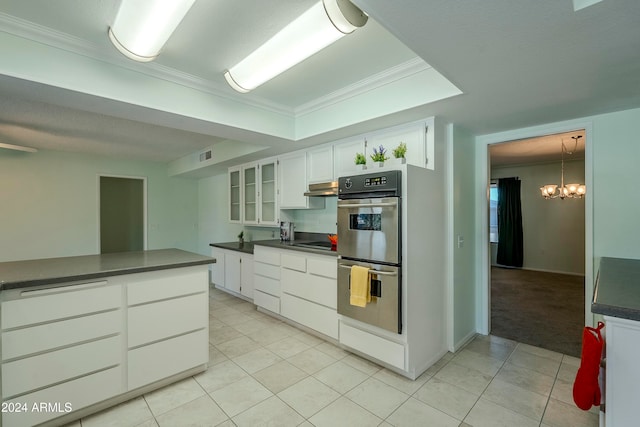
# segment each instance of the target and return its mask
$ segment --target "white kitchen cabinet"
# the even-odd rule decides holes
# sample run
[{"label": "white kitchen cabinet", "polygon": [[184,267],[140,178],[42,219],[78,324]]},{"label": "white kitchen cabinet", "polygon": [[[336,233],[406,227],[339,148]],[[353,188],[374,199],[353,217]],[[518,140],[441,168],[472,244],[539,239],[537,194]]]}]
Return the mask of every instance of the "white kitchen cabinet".
[{"label": "white kitchen cabinet", "polygon": [[240,252],[232,251],[228,250],[225,254],[225,289],[229,290],[239,295],[241,285],[240,281],[241,275],[241,259]]},{"label": "white kitchen cabinet", "polygon": [[279,157],[280,207],[282,209],[318,209],[324,207],[324,199],[317,197],[308,197],[303,195],[308,189],[306,152],[299,152],[285,156]]},{"label": "white kitchen cabinet", "polygon": [[432,139],[434,131],[433,128],[433,119],[430,120],[415,122],[386,129],[373,133],[367,136],[369,153],[371,153],[382,144],[387,151],[387,155],[393,160],[393,150],[402,142],[406,143],[407,149],[406,156],[407,164],[434,169],[433,143],[429,143]]},{"label": "white kitchen cabinet", "polygon": [[258,223],[263,226],[279,226],[278,182],[278,166],[276,158],[261,161],[258,165],[259,173],[259,180],[258,199],[259,203],[258,218]]},{"label": "white kitchen cabinet", "polygon": [[279,250],[256,245],[254,248],[254,284],[253,300],[256,305],[279,315],[280,311],[280,298],[281,294],[280,283],[280,258],[281,254]]},{"label": "white kitchen cabinet", "polygon": [[239,166],[237,167],[229,168],[228,172],[229,210],[229,221],[233,223],[242,223],[242,213],[243,201],[242,196],[243,192],[242,185],[242,170]]},{"label": "white kitchen cabinet", "polygon": [[256,162],[242,166],[243,187],[243,197],[242,222],[245,224],[258,224],[258,166]]},{"label": "white kitchen cabinet", "polygon": [[133,390],[198,366],[205,366],[209,359],[208,345],[209,300],[206,268],[191,267],[123,276],[127,284],[127,305],[128,333],[127,354],[128,362],[127,385],[128,390]]},{"label": "white kitchen cabinet", "polygon": [[253,255],[236,251],[213,247],[211,255],[217,259],[216,264],[213,264],[213,275],[212,273],[213,282],[217,287],[246,297],[252,300],[253,296]]},{"label": "white kitchen cabinet", "polygon": [[371,161],[369,157],[368,158],[366,141],[363,135],[356,137],[335,142],[333,146],[334,152],[334,178],[336,179],[342,176],[351,176],[356,170],[355,159],[356,153],[363,153],[367,159],[367,163],[370,165]]},{"label": "white kitchen cabinet", "polygon": [[281,256],[282,261],[281,272],[281,315],[332,338],[338,339],[338,316],[336,311],[337,305],[337,259],[332,256],[323,256],[303,252],[289,251],[284,251]]},{"label": "white kitchen cabinet", "polygon": [[212,247],[211,256],[216,259],[216,263],[211,264],[211,277],[212,283],[218,287],[225,287],[225,250],[216,247]]},{"label": "white kitchen cabinet", "polygon": [[[125,391],[120,376],[123,360],[123,337],[122,286],[109,284],[107,280],[75,284],[63,284],[49,288],[20,289],[2,292],[2,307],[0,311],[2,328],[1,379],[3,401],[27,403],[30,409],[34,403],[45,402],[41,397],[49,397],[50,402],[69,401],[69,396],[78,396],[76,378],[86,378],[91,383],[93,373],[103,370],[104,389],[98,392],[87,390],[86,395],[75,401],[72,409],[76,410],[114,396]],[[25,415],[2,411],[2,425],[27,426],[46,421],[63,415],[55,411],[37,412],[29,410]],[[69,389],[69,394],[56,395],[56,391]]]},{"label": "white kitchen cabinet", "polygon": [[254,277],[254,258],[252,254],[242,254],[240,260],[241,264],[240,285],[240,294],[250,299],[253,299]]},{"label": "white kitchen cabinet", "polygon": [[229,195],[229,221],[233,223],[240,223],[251,225],[279,226],[278,187],[278,167],[276,158],[271,158],[234,167],[228,169]]},{"label": "white kitchen cabinet", "polygon": [[334,180],[334,170],[333,147],[332,145],[325,145],[308,151],[307,152],[307,162],[308,184],[327,182]]},{"label": "white kitchen cabinet", "polygon": [[604,316],[606,340],[606,366],[604,402],[606,406],[605,421],[605,426],[628,426],[637,425],[640,414],[640,409],[638,405],[638,397],[640,393],[640,368],[637,363],[640,352],[640,322],[608,316]]}]

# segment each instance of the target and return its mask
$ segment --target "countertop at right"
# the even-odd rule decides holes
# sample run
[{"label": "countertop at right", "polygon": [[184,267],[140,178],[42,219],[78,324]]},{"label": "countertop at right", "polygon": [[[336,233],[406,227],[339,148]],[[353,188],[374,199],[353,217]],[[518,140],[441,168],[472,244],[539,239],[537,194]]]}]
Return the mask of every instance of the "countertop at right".
[{"label": "countertop at right", "polygon": [[598,314],[632,320],[640,321],[640,260],[602,257],[601,259],[592,303],[592,312]]}]

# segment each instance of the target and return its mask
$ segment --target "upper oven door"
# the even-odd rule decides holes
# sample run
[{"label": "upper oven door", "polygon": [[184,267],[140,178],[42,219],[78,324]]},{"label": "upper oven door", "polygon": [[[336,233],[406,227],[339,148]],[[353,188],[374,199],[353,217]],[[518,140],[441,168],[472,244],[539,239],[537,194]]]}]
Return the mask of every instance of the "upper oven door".
[{"label": "upper oven door", "polygon": [[366,260],[392,264],[400,264],[400,199],[396,197],[380,198],[338,200],[337,209],[337,230],[339,238],[338,251],[341,256],[346,258]]}]

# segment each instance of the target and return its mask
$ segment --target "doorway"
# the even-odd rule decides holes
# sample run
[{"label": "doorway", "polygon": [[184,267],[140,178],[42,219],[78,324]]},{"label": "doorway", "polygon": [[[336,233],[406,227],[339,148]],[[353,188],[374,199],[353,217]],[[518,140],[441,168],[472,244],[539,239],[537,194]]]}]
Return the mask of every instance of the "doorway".
[{"label": "doorway", "polygon": [[98,179],[99,193],[99,234],[98,239],[100,254],[119,252],[138,251],[145,250],[147,246],[146,223],[146,178],[99,175]]},{"label": "doorway", "polygon": [[[585,306],[585,216],[586,208],[585,199],[567,197],[547,200],[543,198],[539,187],[549,184],[561,185],[561,175],[564,170],[565,183],[585,183],[584,129],[488,145],[490,187],[489,222],[489,255],[488,260],[490,333],[495,335],[570,355],[579,357]],[[505,265],[496,255],[497,245],[502,247],[502,260],[509,259],[504,250],[510,244],[501,240],[496,228],[495,188],[497,181],[519,180],[518,208],[523,212],[520,219],[522,226],[520,253],[525,253],[518,265]],[[561,151],[564,143],[569,153]],[[564,164],[560,159],[564,154]]]}]

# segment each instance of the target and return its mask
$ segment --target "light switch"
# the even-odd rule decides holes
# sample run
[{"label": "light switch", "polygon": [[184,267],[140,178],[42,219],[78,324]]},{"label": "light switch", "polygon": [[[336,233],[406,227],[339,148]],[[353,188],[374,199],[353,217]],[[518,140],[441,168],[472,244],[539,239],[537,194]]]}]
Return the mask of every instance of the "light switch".
[{"label": "light switch", "polygon": [[463,236],[459,235],[457,237],[457,248],[462,248],[464,244],[464,240]]}]

